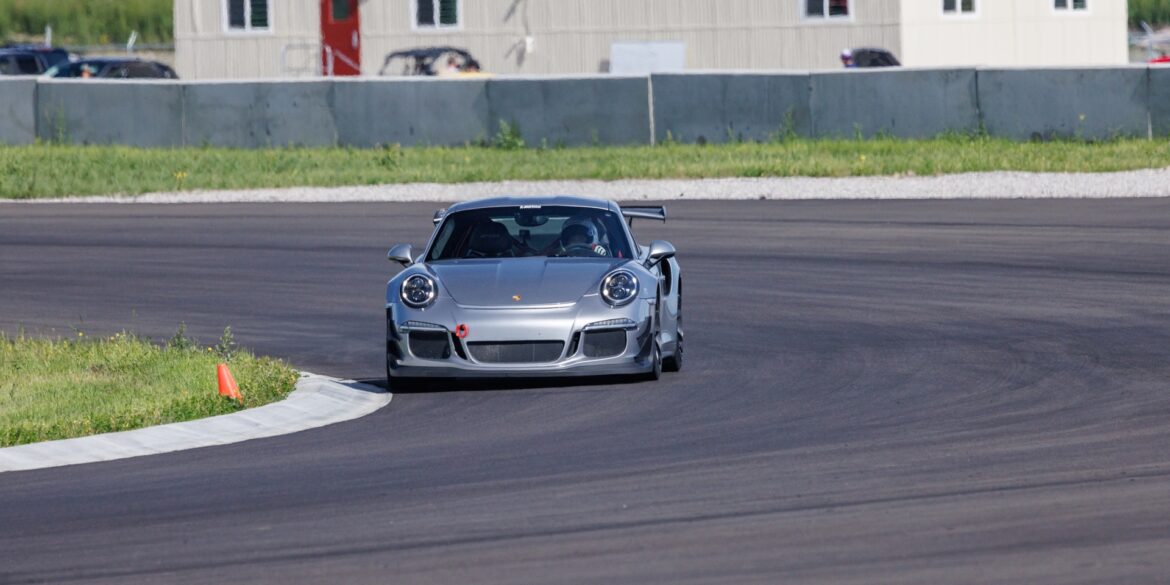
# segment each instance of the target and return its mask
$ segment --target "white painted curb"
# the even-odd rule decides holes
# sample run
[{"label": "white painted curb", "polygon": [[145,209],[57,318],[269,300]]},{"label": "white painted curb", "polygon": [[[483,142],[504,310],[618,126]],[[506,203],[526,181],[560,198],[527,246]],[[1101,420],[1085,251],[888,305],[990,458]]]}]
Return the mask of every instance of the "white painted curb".
[{"label": "white painted curb", "polygon": [[0,472],[26,470],[113,460],[231,443],[292,433],[359,418],[380,409],[391,401],[392,394],[374,386],[302,372],[294,391],[285,399],[279,402],[231,414],[134,430],[16,446],[0,449]]}]

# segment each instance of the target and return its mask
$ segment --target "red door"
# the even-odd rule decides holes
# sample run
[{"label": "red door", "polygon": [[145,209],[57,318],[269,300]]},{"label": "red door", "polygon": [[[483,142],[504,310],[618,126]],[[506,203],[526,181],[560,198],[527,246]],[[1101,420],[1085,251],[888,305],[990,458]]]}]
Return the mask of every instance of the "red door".
[{"label": "red door", "polygon": [[361,74],[361,48],[359,6],[359,0],[321,0],[322,71],[325,75],[354,76]]}]

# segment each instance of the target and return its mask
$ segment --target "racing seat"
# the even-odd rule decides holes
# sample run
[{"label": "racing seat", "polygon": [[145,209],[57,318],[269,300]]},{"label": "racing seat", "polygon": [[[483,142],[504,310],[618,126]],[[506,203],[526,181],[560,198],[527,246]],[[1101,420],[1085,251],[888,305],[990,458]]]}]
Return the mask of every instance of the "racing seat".
[{"label": "racing seat", "polygon": [[500,257],[511,251],[513,247],[513,240],[506,227],[499,223],[490,220],[479,224],[474,228],[468,243],[468,257]]}]

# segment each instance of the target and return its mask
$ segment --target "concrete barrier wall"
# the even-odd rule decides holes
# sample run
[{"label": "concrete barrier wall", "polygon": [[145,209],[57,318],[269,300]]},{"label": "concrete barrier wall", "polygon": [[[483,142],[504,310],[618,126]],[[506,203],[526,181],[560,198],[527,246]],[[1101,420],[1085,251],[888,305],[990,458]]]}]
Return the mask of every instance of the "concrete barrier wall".
[{"label": "concrete barrier wall", "polygon": [[183,85],[183,144],[247,148],[294,146],[329,146],[338,144],[338,135],[332,108],[333,84],[328,81],[291,81],[287,82],[212,83]]},{"label": "concrete barrier wall", "polygon": [[1170,138],[1170,65],[1160,67],[1150,67],[1149,72],[1149,81],[1150,127],[1153,138]]},{"label": "concrete barrier wall", "polygon": [[36,96],[37,134],[42,140],[84,144],[116,144],[143,147],[173,147],[182,145],[183,112],[182,107],[182,85],[171,82],[128,82],[116,81],[100,82],[54,80],[39,82]]},{"label": "concrete barrier wall", "polygon": [[896,69],[892,70],[858,70],[811,74],[811,103],[813,132],[820,137],[852,138],[858,135],[868,138],[878,135],[887,135],[904,138],[926,138],[949,132],[971,133],[979,129],[979,111],[975,69],[926,70]]},{"label": "concrete barrier wall", "polygon": [[1149,69],[1143,66],[1130,68],[1088,69],[999,69],[979,70],[979,102],[986,128],[990,134],[1019,140],[1065,138],[1106,139],[1121,136],[1147,137],[1149,129],[1150,96],[1149,91]]},{"label": "concrete barrier wall", "polygon": [[488,117],[487,81],[482,79],[443,80],[429,79],[389,80],[358,80],[338,80],[334,85],[333,110],[340,144],[364,147],[398,143],[406,146],[423,145],[459,145],[487,139],[489,135]]},{"label": "concrete barrier wall", "polygon": [[0,144],[17,145],[28,145],[36,140],[36,95],[37,85],[36,78],[0,78]]},{"label": "concrete barrier wall", "polygon": [[982,127],[992,135],[1020,139],[1143,137],[1170,137],[1170,67],[1104,69],[982,70],[978,69],[853,71],[810,73],[728,73],[656,74],[650,77],[601,76],[469,79],[372,79],[210,83],[0,79],[0,143],[27,144],[36,139],[83,144],[121,144],[140,147],[219,146],[250,148],[289,146],[459,145],[493,140],[499,132],[501,121],[516,125],[528,146],[645,144],[670,138],[683,142],[764,141],[781,136],[844,137],[885,135],[922,139],[949,132],[976,132]]},{"label": "concrete barrier wall", "polygon": [[742,141],[765,141],[789,135],[812,136],[810,89],[810,75],[806,73],[783,74],[739,73],[729,74],[709,73],[705,74],[655,74],[651,76],[654,130],[657,141],[672,140],[691,143]]},{"label": "concrete barrier wall", "polygon": [[649,86],[646,76],[628,77],[603,75],[582,77],[497,78],[489,80],[487,87],[491,133],[495,137],[502,121],[517,127],[529,146],[576,146],[592,144],[623,145],[650,143]]}]

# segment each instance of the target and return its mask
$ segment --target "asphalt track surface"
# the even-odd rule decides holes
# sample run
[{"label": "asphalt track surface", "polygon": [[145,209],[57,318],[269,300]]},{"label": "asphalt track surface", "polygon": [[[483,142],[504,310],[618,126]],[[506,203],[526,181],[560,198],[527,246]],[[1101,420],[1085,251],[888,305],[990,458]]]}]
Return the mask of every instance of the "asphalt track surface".
[{"label": "asphalt track surface", "polygon": [[[671,203],[669,224],[637,223],[640,239],[669,238],[682,252],[688,349],[684,371],[654,383],[503,383],[397,395],[389,407],[357,421],[281,437],[145,458],[0,475],[0,583],[795,583],[1162,583],[1170,581],[1170,199],[1141,200]],[[244,344],[323,374],[373,379],[382,373],[382,287],[394,268],[383,259],[390,243],[425,239],[434,203],[186,206],[0,206],[0,328],[46,334],[107,333],[126,327],[163,339],[181,322],[209,342],[228,324]]]}]

